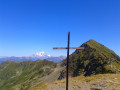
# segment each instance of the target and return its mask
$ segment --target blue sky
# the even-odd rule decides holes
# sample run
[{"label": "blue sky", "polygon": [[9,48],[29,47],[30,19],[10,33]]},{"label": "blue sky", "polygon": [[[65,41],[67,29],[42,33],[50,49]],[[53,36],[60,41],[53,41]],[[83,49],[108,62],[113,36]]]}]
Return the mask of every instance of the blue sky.
[{"label": "blue sky", "polygon": [[[79,46],[90,39],[93,39],[103,44],[109,48],[113,50],[120,56],[120,37],[119,39],[120,33],[120,0],[0,0],[0,56],[27,56],[37,52],[45,51],[47,53],[55,56],[58,55],[66,55],[66,50],[54,50],[51,48],[56,47],[62,47],[67,46],[67,32],[70,31],[71,33],[71,37],[70,46]],[[71,53],[74,51],[72,49]]]}]

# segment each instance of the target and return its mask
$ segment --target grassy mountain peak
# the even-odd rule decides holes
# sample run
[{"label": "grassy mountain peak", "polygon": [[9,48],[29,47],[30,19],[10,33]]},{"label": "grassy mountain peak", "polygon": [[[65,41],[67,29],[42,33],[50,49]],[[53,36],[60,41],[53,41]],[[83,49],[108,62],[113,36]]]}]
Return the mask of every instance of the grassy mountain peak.
[{"label": "grassy mountain peak", "polygon": [[[85,49],[83,50],[77,50],[73,53],[70,56],[70,63],[69,61],[70,65],[69,64],[70,68],[70,72],[71,76],[75,76],[82,75],[88,76],[96,74],[112,73],[116,73],[120,72],[120,57],[116,54],[114,54],[116,53],[105,46],[99,43],[92,39],[82,44],[81,46],[85,47]],[[62,64],[62,65],[66,65],[66,60],[64,60]]]}]

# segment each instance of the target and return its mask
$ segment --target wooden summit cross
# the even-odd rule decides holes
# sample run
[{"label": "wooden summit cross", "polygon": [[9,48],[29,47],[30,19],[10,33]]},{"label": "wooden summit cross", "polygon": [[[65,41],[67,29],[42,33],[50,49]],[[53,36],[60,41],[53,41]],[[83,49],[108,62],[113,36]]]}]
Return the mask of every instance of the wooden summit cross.
[{"label": "wooden summit cross", "polygon": [[69,47],[70,43],[70,32],[68,32],[68,42],[67,47],[66,47],[52,48],[55,49],[67,49],[67,60],[66,73],[66,90],[68,90],[68,75],[69,63],[69,49],[80,49],[81,50],[85,48],[83,47]]}]

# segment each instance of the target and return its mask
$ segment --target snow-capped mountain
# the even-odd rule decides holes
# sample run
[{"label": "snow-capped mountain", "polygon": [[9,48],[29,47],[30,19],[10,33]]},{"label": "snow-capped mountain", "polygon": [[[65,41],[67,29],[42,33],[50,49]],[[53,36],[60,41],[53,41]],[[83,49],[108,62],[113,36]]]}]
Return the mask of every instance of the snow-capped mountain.
[{"label": "snow-capped mountain", "polygon": [[38,52],[34,54],[33,53],[33,57],[51,57],[51,55],[47,54],[44,52]]},{"label": "snow-capped mountain", "polygon": [[63,56],[61,56],[55,57],[57,56],[52,56],[44,52],[38,52],[32,55],[32,57],[34,57],[36,59],[41,59],[41,60],[45,59],[55,62],[60,62],[67,57]]}]

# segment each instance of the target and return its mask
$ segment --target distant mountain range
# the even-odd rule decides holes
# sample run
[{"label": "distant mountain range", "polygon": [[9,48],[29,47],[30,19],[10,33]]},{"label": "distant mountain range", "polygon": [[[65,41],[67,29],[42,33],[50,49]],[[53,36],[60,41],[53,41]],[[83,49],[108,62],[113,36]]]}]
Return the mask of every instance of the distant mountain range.
[{"label": "distant mountain range", "polygon": [[48,54],[47,54],[44,52],[39,52],[37,53],[36,53],[30,56],[16,57],[15,56],[9,57],[1,57],[0,59],[0,63],[2,63],[7,60],[12,61],[21,62],[31,60],[31,61],[35,61],[39,59],[43,60],[46,59],[50,61],[56,62],[60,62],[66,58],[65,56],[60,56],[56,57],[58,56],[54,57],[56,56],[52,56]]}]

